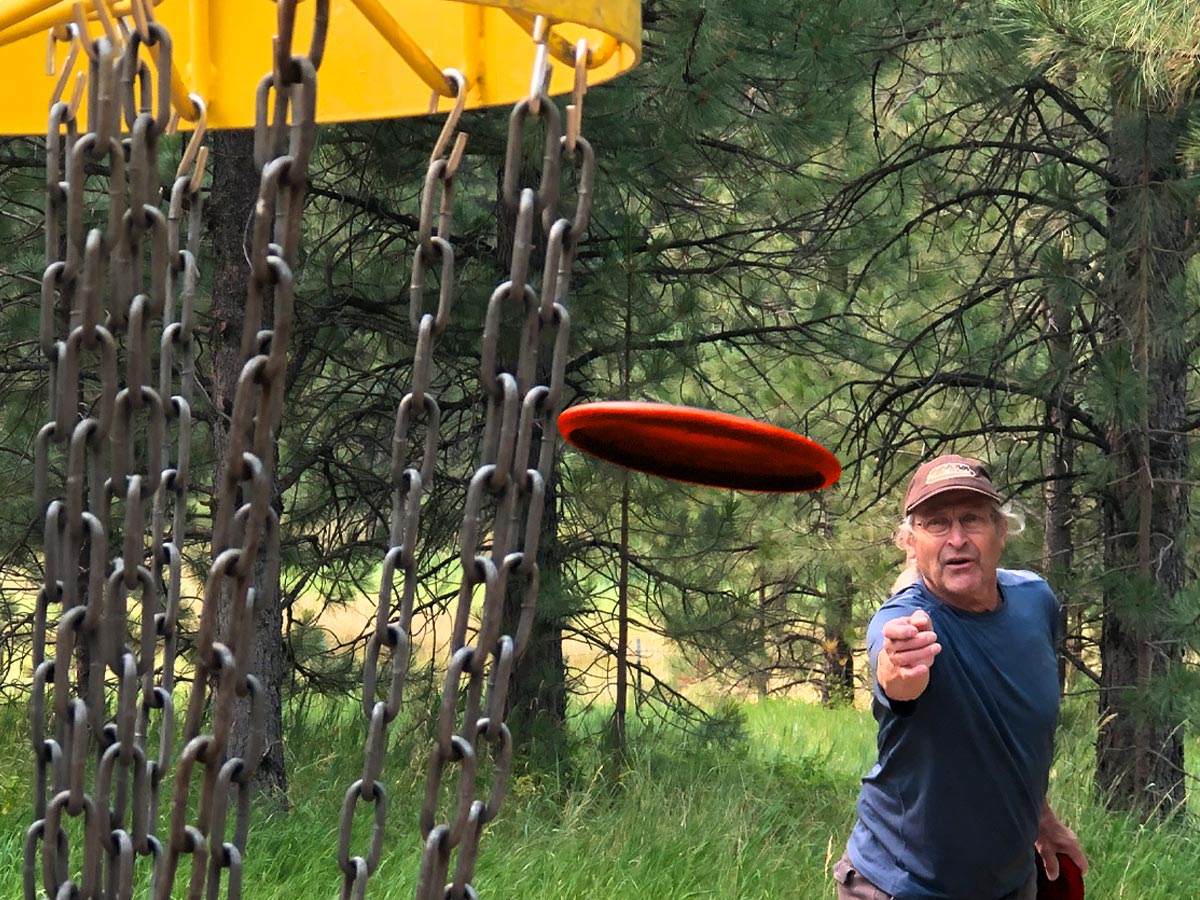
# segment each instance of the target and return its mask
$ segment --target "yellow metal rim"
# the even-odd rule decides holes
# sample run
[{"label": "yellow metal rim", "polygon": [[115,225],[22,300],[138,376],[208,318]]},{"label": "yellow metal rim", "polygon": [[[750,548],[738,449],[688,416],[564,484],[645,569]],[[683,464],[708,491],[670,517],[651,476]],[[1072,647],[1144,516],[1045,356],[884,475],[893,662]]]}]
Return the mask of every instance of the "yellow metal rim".
[{"label": "yellow metal rim", "polygon": [[[322,122],[361,120],[428,114],[433,94],[452,95],[444,70],[454,69],[466,76],[466,108],[511,103],[530,93],[537,48],[530,33],[541,16],[545,24],[546,87],[551,94],[570,93],[575,83],[575,53],[580,41],[586,41],[586,81],[589,86],[611,79],[638,63],[641,51],[640,0],[330,0],[329,31],[319,78],[317,117]],[[173,48],[171,103],[185,128],[199,113],[189,96],[196,94],[206,102],[208,128],[252,127],[255,116],[255,90],[261,78],[271,70],[271,40],[276,30],[276,6],[272,0],[154,0],[153,18],[170,32]],[[62,36],[73,19],[74,0],[0,0],[0,64],[16,88],[0,110],[0,134],[42,133],[56,85],[71,85],[79,76],[61,73],[69,54],[68,42],[53,41],[56,74],[47,74],[47,41],[52,27]],[[92,39],[103,32],[96,5],[133,26],[131,0],[84,0],[85,26]],[[299,4],[294,47],[304,53],[311,37],[313,0]],[[74,68],[86,73],[88,56],[78,52]],[[156,51],[147,47],[142,51],[156,74]]]}]

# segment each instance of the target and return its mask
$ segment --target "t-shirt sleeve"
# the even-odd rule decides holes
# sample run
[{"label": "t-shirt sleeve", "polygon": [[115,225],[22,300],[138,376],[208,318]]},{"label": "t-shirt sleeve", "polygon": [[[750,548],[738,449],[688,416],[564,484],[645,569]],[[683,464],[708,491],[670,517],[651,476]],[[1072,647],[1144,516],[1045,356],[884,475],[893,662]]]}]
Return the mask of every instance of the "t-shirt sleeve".
[{"label": "t-shirt sleeve", "polygon": [[1046,607],[1046,611],[1049,618],[1049,629],[1053,646],[1057,648],[1060,637],[1059,633],[1060,615],[1061,604],[1053,590],[1047,583],[1045,588],[1047,596]]},{"label": "t-shirt sleeve", "polygon": [[870,621],[867,631],[867,651],[872,673],[872,689],[875,700],[899,716],[909,715],[915,708],[917,700],[901,701],[893,700],[886,695],[875,677],[877,657],[884,640],[882,631],[886,623],[894,619],[910,615],[917,610],[924,608],[913,589],[908,589],[890,598],[875,614]]},{"label": "t-shirt sleeve", "polygon": [[1041,576],[1034,572],[1023,570],[1002,570],[1002,574],[1016,583],[1032,584],[1034,589],[1033,595],[1041,605],[1041,610],[1046,619],[1047,629],[1053,646],[1058,647],[1059,614],[1061,606],[1060,602],[1050,585]]}]

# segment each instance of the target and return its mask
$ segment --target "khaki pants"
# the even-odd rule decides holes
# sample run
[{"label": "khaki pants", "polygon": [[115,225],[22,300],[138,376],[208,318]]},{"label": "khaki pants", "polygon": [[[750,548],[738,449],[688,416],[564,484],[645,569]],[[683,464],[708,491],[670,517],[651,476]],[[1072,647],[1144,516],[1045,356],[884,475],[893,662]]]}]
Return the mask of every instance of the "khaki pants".
[{"label": "khaki pants", "polygon": [[[855,869],[847,854],[843,854],[842,858],[834,866],[833,873],[837,888],[838,900],[897,900],[875,886]],[[996,900],[1036,900],[1037,890],[1036,874],[1020,889]],[[964,900],[977,900],[977,898],[964,898]]]}]

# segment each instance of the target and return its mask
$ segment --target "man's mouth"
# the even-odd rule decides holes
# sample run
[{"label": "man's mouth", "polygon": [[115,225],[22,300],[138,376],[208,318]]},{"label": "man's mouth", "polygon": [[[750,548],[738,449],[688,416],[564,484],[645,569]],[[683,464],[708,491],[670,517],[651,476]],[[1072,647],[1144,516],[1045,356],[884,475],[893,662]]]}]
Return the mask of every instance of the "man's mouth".
[{"label": "man's mouth", "polygon": [[961,570],[975,565],[976,561],[974,558],[966,557],[956,557],[947,560],[944,564],[946,569],[957,570]]}]

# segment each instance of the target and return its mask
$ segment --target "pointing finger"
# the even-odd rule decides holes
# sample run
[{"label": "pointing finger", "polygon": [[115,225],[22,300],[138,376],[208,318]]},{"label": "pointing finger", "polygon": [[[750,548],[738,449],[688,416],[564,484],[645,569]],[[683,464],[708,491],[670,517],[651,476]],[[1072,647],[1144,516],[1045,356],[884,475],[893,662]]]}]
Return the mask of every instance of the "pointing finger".
[{"label": "pointing finger", "polygon": [[931,665],[936,657],[941,651],[941,644],[933,643],[927,646],[901,650],[894,649],[888,652],[893,664],[902,669],[909,669],[921,666],[927,667]]},{"label": "pointing finger", "polygon": [[911,639],[918,633],[916,628],[908,623],[907,619],[897,619],[886,623],[883,628],[882,633],[885,638],[892,641],[902,641]]}]

